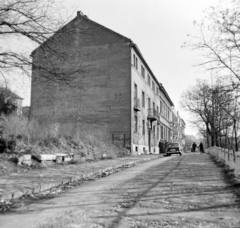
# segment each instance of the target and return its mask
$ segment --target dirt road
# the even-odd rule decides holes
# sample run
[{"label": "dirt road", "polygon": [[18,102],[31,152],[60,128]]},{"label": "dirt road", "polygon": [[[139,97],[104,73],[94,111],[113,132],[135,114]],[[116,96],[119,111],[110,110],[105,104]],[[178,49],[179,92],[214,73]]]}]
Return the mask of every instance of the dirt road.
[{"label": "dirt road", "polygon": [[9,228],[15,227],[60,228],[85,228],[121,227],[125,228],[132,227],[136,228],[151,227],[195,228],[200,227],[204,228],[227,227],[240,227],[240,185],[231,181],[230,177],[224,174],[223,170],[219,167],[206,155],[190,154],[192,155],[177,156],[159,159],[130,168],[105,178],[100,179],[77,188],[70,190],[56,198],[39,203],[20,208],[15,212],[11,214],[0,215],[0,227]]}]

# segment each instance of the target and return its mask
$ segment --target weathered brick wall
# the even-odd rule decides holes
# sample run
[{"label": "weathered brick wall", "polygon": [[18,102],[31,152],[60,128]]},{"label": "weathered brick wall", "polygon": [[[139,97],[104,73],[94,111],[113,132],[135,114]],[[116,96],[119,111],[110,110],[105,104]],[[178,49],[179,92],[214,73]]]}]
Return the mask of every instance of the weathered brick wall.
[{"label": "weathered brick wall", "polygon": [[41,71],[37,68],[33,67],[33,72],[31,102],[31,117],[35,117],[43,124],[47,124],[51,122],[56,122],[61,123],[63,131],[71,131],[77,128],[85,131],[100,132],[111,138],[114,133],[115,143],[118,139],[123,140],[124,133],[126,142],[130,139],[131,116],[130,111],[131,105],[130,86],[130,50],[129,43],[121,37],[91,22],[83,17],[79,17],[70,22],[65,28],[66,33],[61,33],[50,40],[48,45],[54,47],[68,58],[63,59],[59,58],[54,54],[47,50],[39,48],[33,53],[33,62],[41,65],[50,67],[54,66],[55,70],[59,71],[63,70],[68,78],[67,71],[72,72],[80,66],[80,71],[68,76],[74,78],[71,86],[68,86],[63,83],[60,85],[49,80],[44,82],[39,82],[43,75],[48,76],[46,72]]}]

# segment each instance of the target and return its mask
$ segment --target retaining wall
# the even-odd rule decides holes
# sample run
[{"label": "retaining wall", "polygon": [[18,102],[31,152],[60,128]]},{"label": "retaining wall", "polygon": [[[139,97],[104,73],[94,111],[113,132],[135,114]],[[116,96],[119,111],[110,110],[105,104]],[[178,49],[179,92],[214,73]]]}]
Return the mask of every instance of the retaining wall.
[{"label": "retaining wall", "polygon": [[234,152],[231,150],[226,149],[218,147],[209,147],[211,148],[207,148],[206,151],[208,153],[214,157],[224,162],[230,169],[234,170],[234,172],[236,176],[240,176],[240,152],[238,151],[235,152],[235,156],[234,157]]}]

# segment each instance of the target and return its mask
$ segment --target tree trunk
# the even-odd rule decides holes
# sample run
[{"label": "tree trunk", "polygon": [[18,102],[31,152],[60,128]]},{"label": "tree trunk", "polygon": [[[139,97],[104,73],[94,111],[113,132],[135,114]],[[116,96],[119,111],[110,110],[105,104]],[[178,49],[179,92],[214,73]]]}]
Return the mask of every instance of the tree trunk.
[{"label": "tree trunk", "polygon": [[238,144],[237,135],[236,124],[236,120],[235,117],[233,122],[234,124],[234,133],[235,147],[235,151],[238,151]]}]

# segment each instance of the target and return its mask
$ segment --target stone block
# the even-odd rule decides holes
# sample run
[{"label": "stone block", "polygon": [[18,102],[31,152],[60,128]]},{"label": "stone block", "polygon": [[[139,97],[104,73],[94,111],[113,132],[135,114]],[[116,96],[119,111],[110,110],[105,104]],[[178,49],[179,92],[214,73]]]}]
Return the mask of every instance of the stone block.
[{"label": "stone block", "polygon": [[56,159],[56,163],[60,163],[63,162],[63,157],[59,156],[57,156]]},{"label": "stone block", "polygon": [[104,159],[108,157],[108,154],[105,152],[103,152],[102,155],[102,159]]},{"label": "stone block", "polygon": [[64,162],[68,162],[72,160],[74,158],[70,157],[66,156],[68,157],[64,157]]},{"label": "stone block", "polygon": [[23,157],[23,161],[27,161],[31,160],[31,156],[32,157],[30,154],[26,154],[21,157]]},{"label": "stone block", "polygon": [[27,166],[31,166],[32,164],[32,160],[23,160],[22,164]]},{"label": "stone block", "polygon": [[81,155],[74,155],[73,157],[73,161],[80,161],[81,159]]},{"label": "stone block", "polygon": [[40,161],[51,161],[56,160],[56,155],[52,154],[40,154],[38,155],[34,155],[34,157],[38,159]]}]

